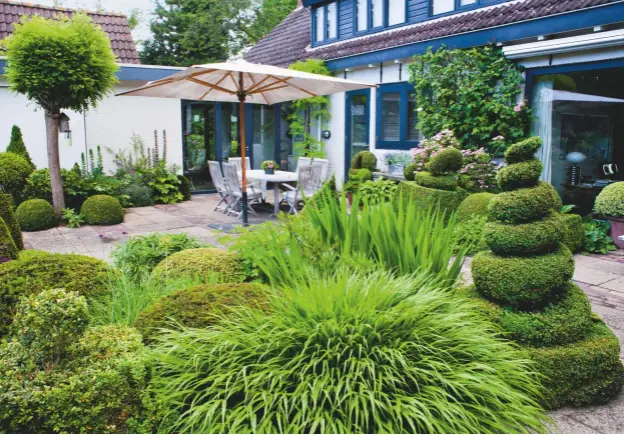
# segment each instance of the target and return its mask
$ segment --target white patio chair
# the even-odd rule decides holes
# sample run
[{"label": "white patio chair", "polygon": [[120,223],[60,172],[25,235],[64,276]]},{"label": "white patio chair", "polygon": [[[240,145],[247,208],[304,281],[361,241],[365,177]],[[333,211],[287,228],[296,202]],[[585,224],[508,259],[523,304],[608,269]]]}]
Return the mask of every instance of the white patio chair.
[{"label": "white patio chair", "polygon": [[[208,166],[211,177],[214,185],[217,192],[220,196],[220,200],[214,209],[214,211],[220,211],[223,213],[227,213],[228,209],[230,208],[230,204],[232,200],[228,195],[228,191],[224,179],[219,162],[215,161],[208,161]],[[225,203],[225,206],[221,205]]]},{"label": "white patio chair", "polygon": [[[230,207],[227,213],[231,213],[237,215],[238,219],[242,217],[242,190],[235,164],[231,163],[223,163],[222,165],[225,182],[228,193],[233,199]],[[248,209],[254,216],[258,216],[258,215],[253,207],[254,204],[259,204],[262,200],[262,192],[256,189],[252,186],[248,186],[247,191],[247,205]]]},{"label": "white patio chair", "polygon": [[[228,163],[232,163],[236,165],[236,169],[238,172],[242,172],[242,158],[240,157],[232,157],[228,158]],[[246,157],[245,159],[246,163],[246,170],[251,170],[250,158]]]},{"label": "white patio chair", "polygon": [[322,165],[317,164],[298,167],[298,182],[296,187],[286,184],[281,185],[287,189],[289,189],[282,195],[282,200],[287,202],[290,208],[289,213],[298,214],[298,207],[304,196],[308,199],[315,194],[319,189],[321,185],[321,181]]},{"label": "white patio chair", "polygon": [[299,157],[297,161],[297,168],[295,172],[298,174],[301,167],[310,166],[312,163],[312,159],[308,157]]},{"label": "white patio chair", "polygon": [[321,175],[321,184],[325,182],[327,179],[328,172],[329,168],[329,160],[327,159],[314,158],[312,161],[312,164],[319,164],[322,166]]}]

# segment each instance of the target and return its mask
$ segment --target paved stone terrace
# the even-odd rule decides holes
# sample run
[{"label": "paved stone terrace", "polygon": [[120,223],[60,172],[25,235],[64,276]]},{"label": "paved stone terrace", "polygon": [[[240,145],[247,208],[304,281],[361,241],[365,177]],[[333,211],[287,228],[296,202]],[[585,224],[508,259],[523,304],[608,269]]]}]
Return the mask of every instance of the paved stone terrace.
[{"label": "paved stone terrace", "polygon": [[[165,233],[187,233],[209,244],[218,245],[218,240],[224,233],[218,230],[219,226],[231,227],[237,224],[237,218],[212,211],[218,200],[217,195],[195,195],[191,201],[179,204],[127,209],[124,223],[119,225],[95,227],[87,226],[75,229],[61,227],[45,231],[24,234],[26,248],[65,253],[75,252],[107,260],[111,251],[118,245],[125,242],[131,236],[156,232]],[[574,279],[588,295],[594,309],[616,333],[620,341],[624,345],[624,250],[606,255],[577,255]],[[607,405],[583,408],[566,408],[555,411],[550,414],[558,426],[552,430],[561,433],[624,433],[624,393]],[[260,218],[251,217],[250,222],[260,222],[268,219],[272,207],[267,205],[260,212]],[[465,276],[469,280],[469,261],[465,267]]]}]

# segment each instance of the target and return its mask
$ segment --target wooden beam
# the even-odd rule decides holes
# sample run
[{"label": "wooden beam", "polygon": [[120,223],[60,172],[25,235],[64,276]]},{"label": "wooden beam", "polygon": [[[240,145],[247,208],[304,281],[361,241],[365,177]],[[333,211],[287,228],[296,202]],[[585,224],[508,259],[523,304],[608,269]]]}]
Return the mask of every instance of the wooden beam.
[{"label": "wooden beam", "polygon": [[285,84],[280,86],[271,87],[269,87],[273,85],[266,86],[268,87],[262,87],[264,88],[251,92],[249,92],[247,93],[251,95],[259,93],[262,94],[262,93],[271,91],[288,87],[290,86],[289,84]]},{"label": "wooden beam", "polygon": [[[223,76],[215,85],[216,86],[220,85],[228,76],[231,76],[231,72],[229,72],[229,73]],[[211,91],[212,93],[213,88],[211,88],[199,98],[199,100],[203,100]]]},{"label": "wooden beam", "polygon": [[204,86],[205,86],[214,90],[217,90],[232,95],[236,95],[236,92],[222,87],[217,85],[213,84],[192,77],[188,77],[184,79]]}]

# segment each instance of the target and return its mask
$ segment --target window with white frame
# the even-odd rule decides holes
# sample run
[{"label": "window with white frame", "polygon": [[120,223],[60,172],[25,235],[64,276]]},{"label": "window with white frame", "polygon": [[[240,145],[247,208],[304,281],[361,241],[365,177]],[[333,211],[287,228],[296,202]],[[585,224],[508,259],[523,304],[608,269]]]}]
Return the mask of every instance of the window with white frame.
[{"label": "window with white frame", "polygon": [[483,0],[430,0],[431,4],[431,11],[432,15],[437,15],[452,12],[458,9],[471,6],[472,5],[476,5],[483,2]]},{"label": "window with white frame", "polygon": [[422,139],[421,135],[417,127],[418,120],[416,102],[413,85],[406,83],[382,84],[377,91],[377,112],[376,116],[377,134],[376,147],[380,149],[410,149],[416,146]]},{"label": "window with white frame", "polygon": [[320,6],[314,9],[314,28],[315,26],[314,39],[315,42],[321,42],[337,38],[338,34],[338,7],[336,2],[334,2],[326,5]]},{"label": "window with white frame", "polygon": [[397,25],[406,22],[407,14],[407,0],[354,0],[356,18],[355,23],[357,33],[373,29]]}]

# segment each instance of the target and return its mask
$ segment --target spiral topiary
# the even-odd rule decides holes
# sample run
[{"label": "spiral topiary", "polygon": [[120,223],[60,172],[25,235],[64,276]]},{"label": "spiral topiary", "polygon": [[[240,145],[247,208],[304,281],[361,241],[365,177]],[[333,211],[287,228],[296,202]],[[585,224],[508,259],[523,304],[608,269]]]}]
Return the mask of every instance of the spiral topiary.
[{"label": "spiral topiary", "polygon": [[58,219],[51,204],[44,200],[40,199],[32,199],[24,202],[17,207],[15,215],[21,229],[25,231],[37,231],[49,229],[55,227],[58,223]]},{"label": "spiral topiary", "polygon": [[108,195],[95,195],[87,199],[82,206],[80,212],[84,217],[86,222],[91,225],[115,225],[123,222],[124,218],[124,211],[121,205],[117,199]]},{"label": "spiral topiary", "polygon": [[457,218],[460,223],[480,216],[486,217],[489,203],[496,195],[492,193],[484,192],[472,194],[462,201],[457,210]]},{"label": "spiral topiary", "polygon": [[372,172],[376,169],[377,163],[377,158],[373,152],[367,151],[361,151],[356,154],[352,159],[351,164],[351,169],[361,169],[365,168]]},{"label": "spiral topiary", "polygon": [[414,181],[415,179],[415,174],[418,170],[419,169],[419,165],[415,163],[410,163],[412,164],[407,165],[404,170],[404,178],[409,181]]},{"label": "spiral topiary", "polygon": [[0,216],[0,263],[3,263],[9,260],[15,260],[18,256],[18,249],[12,237],[9,229],[4,220]]},{"label": "spiral topiary", "polygon": [[601,320],[591,313],[587,296],[577,287],[570,283],[574,270],[574,261],[571,251],[561,242],[566,241],[566,222],[559,212],[561,202],[553,188],[547,184],[538,182],[542,164],[533,157],[541,145],[539,138],[531,138],[510,147],[504,156],[509,166],[499,173],[499,185],[503,192],[492,199],[488,207],[488,222],[484,230],[484,239],[491,251],[479,253],[472,262],[472,270],[476,291],[486,307],[485,311],[490,318],[499,324],[508,337],[517,341],[537,363],[538,368],[544,376],[543,381],[547,391],[545,405],[551,407],[604,403],[618,393],[624,383],[624,367],[619,358],[619,347],[617,339]]}]

